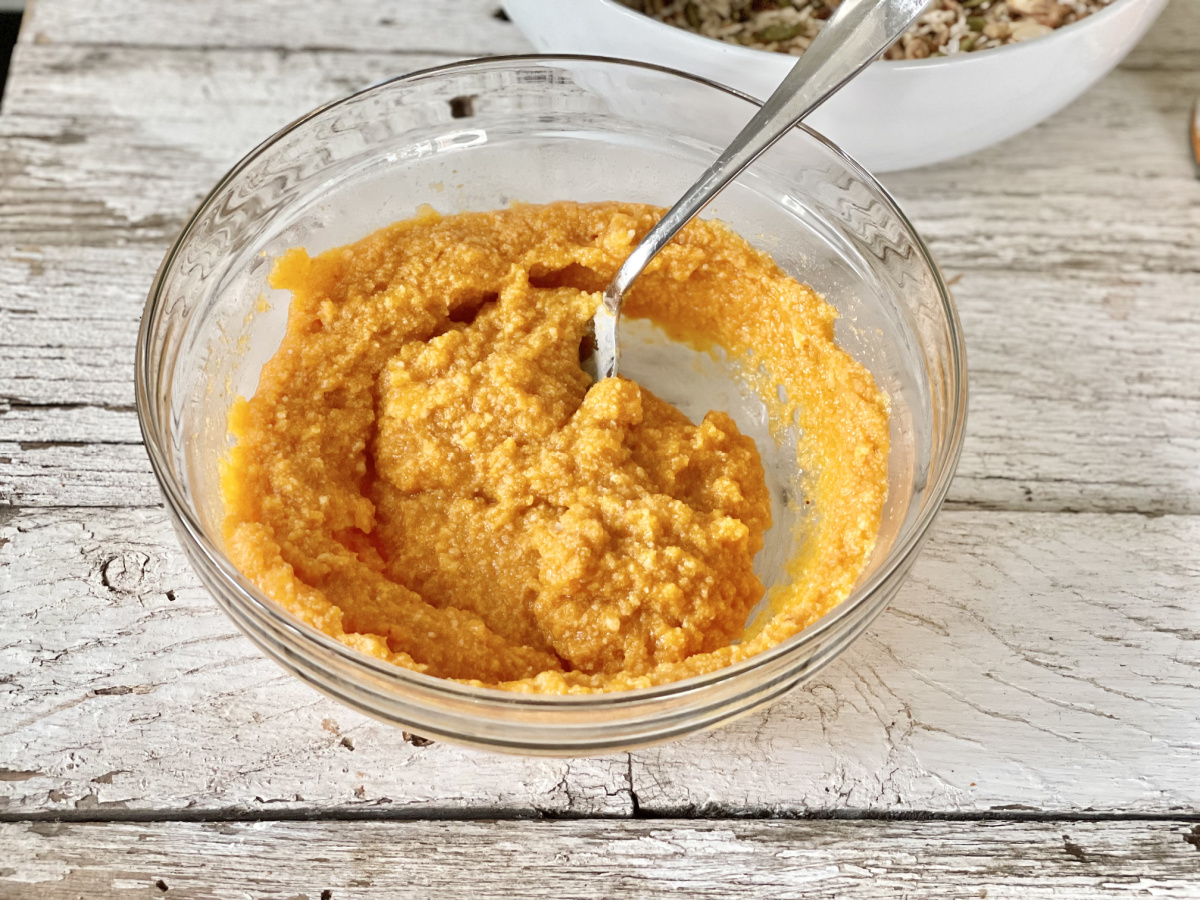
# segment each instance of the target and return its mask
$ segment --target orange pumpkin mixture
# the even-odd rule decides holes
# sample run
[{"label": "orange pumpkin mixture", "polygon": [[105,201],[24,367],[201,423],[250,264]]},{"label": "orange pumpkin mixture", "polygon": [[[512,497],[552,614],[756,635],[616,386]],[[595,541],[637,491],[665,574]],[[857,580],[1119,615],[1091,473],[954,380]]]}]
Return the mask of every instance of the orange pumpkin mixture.
[{"label": "orange pumpkin mixture", "polygon": [[736,356],[748,356],[788,392],[776,417],[799,423],[814,515],[790,586],[771,597],[773,617],[749,636],[742,630],[764,590],[751,566],[772,521],[757,448],[724,412],[710,412],[699,425],[631,381],[616,378],[592,385],[578,364],[578,346],[601,289],[662,210],[630,203],[561,203],[441,217],[431,211],[314,258],[295,248],[277,261],[271,285],[293,292],[286,337],[262,372],[256,395],[233,405],[228,424],[236,443],[224,464],[225,540],[231,558],[263,591],[304,621],[362,652],[428,674],[514,690],[550,693],[619,690],[668,682],[729,665],[795,634],[847,595],[874,544],[886,490],[887,406],[869,374],[833,343],[834,309],[719,222],[695,221],[651,264],[627,299],[626,314],[651,318],[676,336],[717,343]]}]

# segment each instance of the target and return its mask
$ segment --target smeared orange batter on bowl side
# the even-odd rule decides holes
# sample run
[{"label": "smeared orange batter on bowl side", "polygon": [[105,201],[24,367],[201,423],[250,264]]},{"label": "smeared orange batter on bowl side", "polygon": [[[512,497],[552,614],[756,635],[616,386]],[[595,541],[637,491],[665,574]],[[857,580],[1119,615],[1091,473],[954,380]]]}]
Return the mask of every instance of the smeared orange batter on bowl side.
[{"label": "smeared orange batter on bowl side", "polygon": [[810,498],[819,509],[790,587],[774,597],[771,621],[740,643],[748,614],[764,593],[751,565],[770,523],[770,503],[757,450],[725,413],[711,411],[699,425],[631,381],[609,378],[593,386],[578,365],[578,344],[603,287],[662,210],[640,205],[559,203],[445,217],[429,212],[313,258],[296,248],[277,261],[271,285],[293,292],[286,337],[262,372],[256,394],[231,408],[228,427],[236,440],[222,472],[227,552],[248,578],[297,617],[361,652],[436,676],[530,692],[608,691],[653,685],[707,672],[759,652],[805,627],[848,594],[875,540],[886,490],[887,405],[868,373],[833,343],[834,310],[719,222],[694,222],[650,265],[628,298],[626,314],[649,317],[677,336],[716,342],[736,356],[750,354],[789,395],[780,416],[797,418],[804,434],[801,462],[813,470]]}]

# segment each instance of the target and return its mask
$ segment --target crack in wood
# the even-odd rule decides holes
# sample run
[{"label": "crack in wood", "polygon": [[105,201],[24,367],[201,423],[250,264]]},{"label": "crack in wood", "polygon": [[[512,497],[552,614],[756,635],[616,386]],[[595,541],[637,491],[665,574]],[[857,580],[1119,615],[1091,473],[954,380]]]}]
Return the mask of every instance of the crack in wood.
[{"label": "crack in wood", "polygon": [[65,411],[93,409],[108,412],[127,414],[136,414],[136,406],[131,404],[117,404],[82,402],[57,402],[53,401],[43,402],[32,401],[12,396],[0,396],[0,417],[12,411],[30,410]]},{"label": "crack in wood", "polygon": [[1069,835],[1065,834],[1062,837],[1064,849],[1072,858],[1082,863],[1088,863],[1089,859],[1082,849],[1078,844],[1071,841]]},{"label": "crack in wood", "polygon": [[[753,821],[797,822],[900,822],[1069,825],[1079,823],[1147,823],[1178,822],[1192,825],[1192,831],[1182,835],[1184,841],[1200,850],[1200,811],[1185,809],[1152,813],[1013,809],[961,812],[941,810],[836,809],[781,812],[777,810],[736,807],[726,804],[701,804],[667,810],[630,813],[554,811],[534,808],[484,807],[464,808],[455,806],[408,809],[385,797],[375,800],[384,806],[360,806],[325,809],[307,808],[269,808],[273,804],[295,802],[293,798],[253,798],[263,806],[217,808],[204,810],[182,809],[146,810],[96,802],[95,795],[90,793],[69,808],[16,813],[0,810],[0,823],[53,823],[78,824],[129,823],[225,823],[325,821],[330,822],[449,822],[593,820],[730,822]],[[68,800],[64,793],[55,791],[59,803]]]},{"label": "crack in wood", "polygon": [[1183,840],[1199,852],[1200,852],[1200,825],[1194,825],[1190,832],[1183,835]]}]

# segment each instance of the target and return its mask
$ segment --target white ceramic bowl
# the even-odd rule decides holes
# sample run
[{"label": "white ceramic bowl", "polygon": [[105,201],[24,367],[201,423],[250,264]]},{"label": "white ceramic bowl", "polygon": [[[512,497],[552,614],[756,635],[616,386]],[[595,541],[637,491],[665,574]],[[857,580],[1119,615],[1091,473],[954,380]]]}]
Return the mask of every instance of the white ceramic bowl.
[{"label": "white ceramic bowl", "polygon": [[[970,153],[1020,133],[1065,107],[1113,68],[1141,38],[1166,5],[1166,0],[1115,0],[1108,8],[1036,40],[960,56],[907,61],[877,61],[806,120],[871,171],[890,171],[932,164]],[[656,63],[725,84],[759,99],[768,97],[795,61],[788,55],[740,47],[666,25],[611,0],[503,0],[506,13],[540,52],[593,54]]]}]

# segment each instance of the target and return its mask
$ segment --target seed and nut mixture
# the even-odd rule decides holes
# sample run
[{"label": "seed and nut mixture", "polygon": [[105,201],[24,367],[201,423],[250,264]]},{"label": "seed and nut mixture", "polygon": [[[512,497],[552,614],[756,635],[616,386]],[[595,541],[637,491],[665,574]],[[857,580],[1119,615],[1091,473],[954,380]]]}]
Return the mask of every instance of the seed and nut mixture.
[{"label": "seed and nut mixture", "polygon": [[[1109,5],[1112,0],[934,0],[885,55],[886,59],[917,59],[976,51],[1041,37],[1059,27],[1077,21]],[[623,4],[666,23],[709,37],[752,48],[799,55],[807,49],[840,0],[620,0]]]}]

